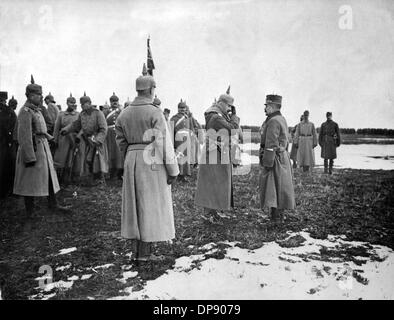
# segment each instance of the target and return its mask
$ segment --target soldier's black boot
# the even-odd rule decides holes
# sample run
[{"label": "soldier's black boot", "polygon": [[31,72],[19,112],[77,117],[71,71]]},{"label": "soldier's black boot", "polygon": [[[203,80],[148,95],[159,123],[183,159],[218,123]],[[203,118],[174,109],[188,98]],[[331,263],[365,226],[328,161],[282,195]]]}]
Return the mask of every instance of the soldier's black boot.
[{"label": "soldier's black boot", "polygon": [[270,218],[272,223],[276,224],[278,223],[280,219],[277,208],[272,208],[274,207],[270,208]]},{"label": "soldier's black boot", "polygon": [[48,209],[51,211],[56,211],[60,213],[69,213],[70,211],[70,207],[61,206],[58,202],[56,196],[55,192],[54,194],[53,186],[51,178],[49,178],[49,184],[48,186],[49,190],[49,194],[47,198],[48,202]]},{"label": "soldier's black boot", "polygon": [[120,181],[121,180],[123,179],[123,175],[124,169],[118,169],[117,172],[117,177]]},{"label": "soldier's black boot", "polygon": [[327,174],[328,172],[328,160],[326,159],[324,159],[324,173]]},{"label": "soldier's black boot", "polygon": [[333,159],[330,159],[329,166],[329,174],[332,174],[333,168],[333,161],[334,163]]},{"label": "soldier's black boot", "polygon": [[26,196],[25,195],[24,199],[26,214],[27,218],[31,218],[34,217],[35,213],[35,210],[34,197]]}]

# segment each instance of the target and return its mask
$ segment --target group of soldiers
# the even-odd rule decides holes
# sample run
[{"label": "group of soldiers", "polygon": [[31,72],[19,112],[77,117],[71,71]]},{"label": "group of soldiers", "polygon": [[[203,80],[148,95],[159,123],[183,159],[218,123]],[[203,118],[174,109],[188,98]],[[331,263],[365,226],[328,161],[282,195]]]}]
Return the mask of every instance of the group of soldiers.
[{"label": "group of soldiers", "polygon": [[309,111],[306,109],[300,119],[300,122],[291,131],[291,136],[293,141],[290,156],[293,161],[293,168],[297,168],[298,164],[303,170],[303,172],[308,172],[315,166],[315,159],[314,148],[319,144],[321,148],[321,156],[324,160],[324,173],[328,174],[332,174],[333,170],[334,161],[337,157],[336,148],[340,146],[341,142],[340,132],[338,124],[332,120],[332,112],[327,112],[326,115],[327,121],[321,124],[319,136],[314,124],[309,121]]},{"label": "group of soldiers", "polygon": [[[183,179],[191,174],[191,165],[198,168],[195,204],[204,208],[204,217],[211,221],[222,218],[221,213],[234,207],[233,182],[233,168],[240,164],[235,151],[241,134],[240,123],[229,88],[205,112],[205,135],[199,134],[201,126],[195,119],[185,101],[178,103],[178,113],[169,120],[170,111],[160,109],[161,101],[155,96],[156,82],[152,75],[147,74],[145,64],[141,75],[136,80],[137,97],[121,108],[115,92],[110,98],[110,107],[97,109],[85,93],[80,99],[82,112],[76,112],[76,100],[71,94],[67,99],[67,109],[59,113],[52,95],[43,98],[41,86],[35,83],[33,77],[26,89],[27,99],[16,118],[14,110],[17,104],[12,100],[6,105],[7,93],[1,92],[1,120],[1,141],[1,179],[6,195],[13,193],[24,197],[26,212],[31,217],[35,212],[34,197],[47,196],[49,209],[68,213],[71,208],[60,206],[55,195],[60,189],[59,182],[64,183],[75,177],[86,178],[83,182],[94,185],[94,179],[103,180],[105,174],[122,179],[121,236],[132,240],[134,258],[140,261],[161,260],[165,257],[153,255],[151,243],[159,241],[168,241],[175,237],[173,207],[171,187],[178,178]],[[282,97],[278,95],[267,95],[264,109],[267,117],[262,126],[261,133],[260,160],[261,169],[260,184],[261,208],[269,208],[271,220],[275,223],[283,222],[283,209],[294,209],[295,203],[292,168],[288,151],[289,139],[287,122],[281,113]],[[293,145],[298,147],[297,158],[301,166],[308,166],[303,157],[303,151],[316,145],[313,126],[304,112],[304,120],[297,126]],[[328,119],[321,142],[331,141],[336,133]],[[14,174],[8,169],[15,166],[15,177],[4,184],[3,176]],[[47,103],[47,109],[43,105],[43,100]]]}]

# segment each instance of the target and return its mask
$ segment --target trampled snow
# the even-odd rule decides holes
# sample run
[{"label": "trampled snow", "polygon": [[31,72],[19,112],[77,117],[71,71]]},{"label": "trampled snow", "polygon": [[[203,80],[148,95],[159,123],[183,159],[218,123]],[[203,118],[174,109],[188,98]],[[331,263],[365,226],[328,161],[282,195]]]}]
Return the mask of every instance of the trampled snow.
[{"label": "trampled snow", "polygon": [[[129,295],[116,297],[111,299],[243,299],[394,299],[394,252],[389,248],[381,246],[373,246],[363,242],[351,242],[344,240],[344,236],[329,236],[326,240],[313,239],[306,231],[288,236],[301,235],[305,240],[300,246],[292,248],[282,247],[277,242],[270,242],[255,250],[242,249],[230,243],[231,247],[226,250],[225,258],[220,260],[211,258],[204,260],[204,254],[177,258],[174,268],[155,280],[147,281],[146,285],[141,291],[133,292],[131,287],[125,289],[123,293]],[[342,255],[344,248],[361,248],[368,253],[366,257],[354,257],[353,262]],[[337,251],[336,257],[326,256],[322,259],[321,248]]]}]

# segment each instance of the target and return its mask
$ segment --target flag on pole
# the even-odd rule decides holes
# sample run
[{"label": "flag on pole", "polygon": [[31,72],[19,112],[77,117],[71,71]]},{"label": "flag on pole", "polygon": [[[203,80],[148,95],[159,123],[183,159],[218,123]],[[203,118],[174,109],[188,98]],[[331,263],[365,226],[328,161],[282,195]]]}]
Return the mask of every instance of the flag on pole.
[{"label": "flag on pole", "polygon": [[155,68],[151,52],[150,43],[150,37],[148,37],[147,42],[147,64],[148,74],[152,76],[153,76],[153,71]]}]

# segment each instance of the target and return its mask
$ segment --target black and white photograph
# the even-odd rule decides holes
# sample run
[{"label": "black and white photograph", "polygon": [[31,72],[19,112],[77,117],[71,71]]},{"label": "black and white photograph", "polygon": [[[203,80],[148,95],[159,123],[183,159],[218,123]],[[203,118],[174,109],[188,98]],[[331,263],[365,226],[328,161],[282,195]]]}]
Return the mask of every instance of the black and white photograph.
[{"label": "black and white photograph", "polygon": [[[197,319],[215,315],[236,316],[246,312],[240,300],[394,300],[394,1],[390,0],[89,0],[0,0],[0,300],[32,300],[148,300],[155,303],[147,314]],[[200,301],[199,307],[169,307],[165,301]]]}]

